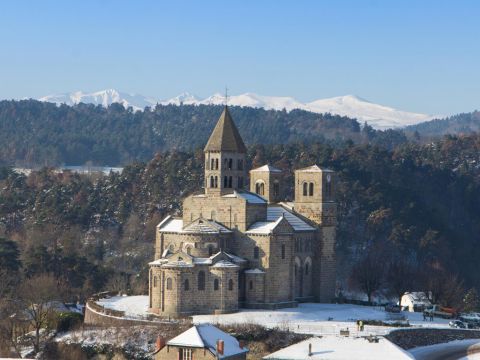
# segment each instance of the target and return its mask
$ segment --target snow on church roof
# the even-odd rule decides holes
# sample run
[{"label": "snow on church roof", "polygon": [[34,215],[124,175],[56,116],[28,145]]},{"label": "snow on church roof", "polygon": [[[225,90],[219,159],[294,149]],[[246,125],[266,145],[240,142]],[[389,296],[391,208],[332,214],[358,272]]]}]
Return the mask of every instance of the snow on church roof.
[{"label": "snow on church roof", "polygon": [[269,172],[280,173],[283,171],[279,169],[272,166],[268,164],[265,165],[260,167],[253,169],[249,172]]},{"label": "snow on church roof", "polygon": [[248,234],[270,234],[281,221],[282,217],[280,216],[276,221],[272,222],[257,222],[251,225],[249,229],[245,232]]},{"label": "snow on church roof", "polygon": [[167,342],[167,345],[172,346],[206,348],[214,354],[216,354],[216,346],[217,340],[224,340],[224,355],[218,355],[219,360],[239,354],[248,352],[248,348],[240,348],[239,343],[236,338],[224,332],[212,325],[208,324],[202,324],[200,325],[196,325],[174,338]]},{"label": "snow on church roof", "polygon": [[265,204],[268,202],[257,194],[246,191],[238,191],[234,190],[234,192],[229,194],[223,195],[224,198],[241,198],[245,199],[248,203],[253,204]]},{"label": "snow on church roof", "polygon": [[332,170],[325,168],[321,168],[317,165],[316,164],[305,168],[298,169],[295,171],[306,172],[333,172]]},{"label": "snow on church roof", "polygon": [[232,231],[227,228],[214,221],[210,220],[202,219],[198,219],[189,224],[184,227],[182,219],[174,218],[169,215],[166,219],[161,222],[158,226],[161,232],[189,233],[229,233]]},{"label": "snow on church roof", "polygon": [[277,221],[280,217],[284,216],[286,219],[294,229],[296,231],[314,231],[315,229],[300,218],[284,208],[280,206],[269,206],[267,210],[267,221],[272,222]]},{"label": "snow on church roof", "polygon": [[239,266],[229,261],[225,260],[221,260],[219,261],[212,266],[215,268],[238,268]]}]

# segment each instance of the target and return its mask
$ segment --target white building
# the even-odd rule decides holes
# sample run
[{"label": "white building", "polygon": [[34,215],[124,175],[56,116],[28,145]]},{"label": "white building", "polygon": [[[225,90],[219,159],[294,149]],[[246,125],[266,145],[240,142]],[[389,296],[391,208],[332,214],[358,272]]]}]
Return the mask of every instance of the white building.
[{"label": "white building", "polygon": [[426,308],[430,307],[431,303],[428,298],[424,292],[407,292],[402,296],[401,301],[401,309],[406,308],[410,312],[418,311],[422,311]]},{"label": "white building", "polygon": [[382,359],[397,360],[414,359],[414,357],[385,338],[377,338],[378,342],[370,341],[366,338],[362,337],[355,337],[326,336],[321,338],[316,337],[308,339],[280,350],[263,358],[265,360],[353,360],[371,360]]}]

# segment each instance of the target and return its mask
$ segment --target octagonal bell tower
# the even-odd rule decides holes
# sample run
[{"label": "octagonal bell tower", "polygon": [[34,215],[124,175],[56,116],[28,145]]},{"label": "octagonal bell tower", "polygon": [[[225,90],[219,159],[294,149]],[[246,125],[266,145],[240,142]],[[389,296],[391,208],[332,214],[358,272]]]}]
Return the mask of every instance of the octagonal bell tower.
[{"label": "octagonal bell tower", "polygon": [[236,189],[242,189],[246,181],[246,148],[237,128],[234,123],[227,106],[226,105],[204,149],[205,157],[205,194],[211,196],[221,196],[232,192]]}]

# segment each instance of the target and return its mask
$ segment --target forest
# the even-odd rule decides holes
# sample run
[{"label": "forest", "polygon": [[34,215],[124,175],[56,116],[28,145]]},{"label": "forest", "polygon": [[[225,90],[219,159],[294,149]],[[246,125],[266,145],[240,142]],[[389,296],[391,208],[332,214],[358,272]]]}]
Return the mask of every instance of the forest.
[{"label": "forest", "polygon": [[[253,167],[269,163],[286,171],[285,184],[293,184],[293,170],[315,163],[338,172],[337,200],[339,205],[337,250],[340,287],[356,286],[367,294],[389,286],[392,294],[410,289],[433,290],[443,303],[460,304],[459,294],[471,288],[480,288],[478,261],[480,254],[480,135],[465,136],[449,136],[428,144],[406,143],[391,150],[368,144],[347,143],[343,146],[322,143],[273,145],[252,145],[248,151],[249,165]],[[0,169],[0,265],[6,272],[3,277],[12,279],[12,290],[19,280],[44,275],[52,276],[63,284],[64,296],[69,299],[83,299],[93,292],[106,289],[126,291],[132,293],[145,293],[147,284],[147,263],[152,260],[156,225],[168,213],[181,212],[181,199],[202,186],[203,152],[171,150],[157,153],[149,162],[136,162],[126,166],[121,174],[84,176],[69,172],[60,173],[46,167],[27,176],[16,173],[8,166]],[[286,198],[292,198],[293,188],[287,188]],[[371,273],[386,275],[373,281]],[[375,263],[376,269],[364,265]],[[392,272],[383,271],[388,265]],[[448,293],[453,288],[462,290]],[[389,274],[401,275],[388,278]]]},{"label": "forest", "polygon": [[[135,112],[118,104],[113,104],[107,108],[82,103],[72,107],[30,100],[0,102],[0,164],[22,167],[35,168],[44,166],[81,165],[88,163],[95,165],[124,166],[136,161],[148,161],[157,153],[171,150],[192,151],[203,146],[206,142],[222,110],[221,106],[207,105],[158,106]],[[360,124],[357,120],[330,114],[317,114],[299,110],[289,112],[239,107],[231,107],[231,113],[247,145],[301,143],[307,144],[320,142],[339,147],[347,142],[376,144],[390,149],[406,141],[406,135],[398,131],[376,131],[367,125]]]}]

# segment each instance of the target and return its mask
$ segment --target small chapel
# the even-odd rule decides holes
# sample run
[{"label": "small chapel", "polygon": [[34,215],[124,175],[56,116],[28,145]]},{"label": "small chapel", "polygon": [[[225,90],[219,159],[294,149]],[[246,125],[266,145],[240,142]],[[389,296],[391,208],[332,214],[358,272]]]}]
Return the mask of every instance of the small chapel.
[{"label": "small chapel", "polygon": [[234,312],[240,308],[273,309],[296,306],[300,302],[331,302],[335,295],[336,269],[335,251],[336,227],[335,173],[330,170],[315,165],[295,170],[294,201],[285,201],[285,188],[283,171],[268,164],[247,172],[247,149],[231,116],[229,109],[226,105],[204,149],[204,184],[201,190],[186,197],[183,201],[183,213],[181,217],[167,216],[156,226],[155,259],[149,263],[149,311],[160,316],[171,317],[180,317],[198,314],[218,314]]}]

